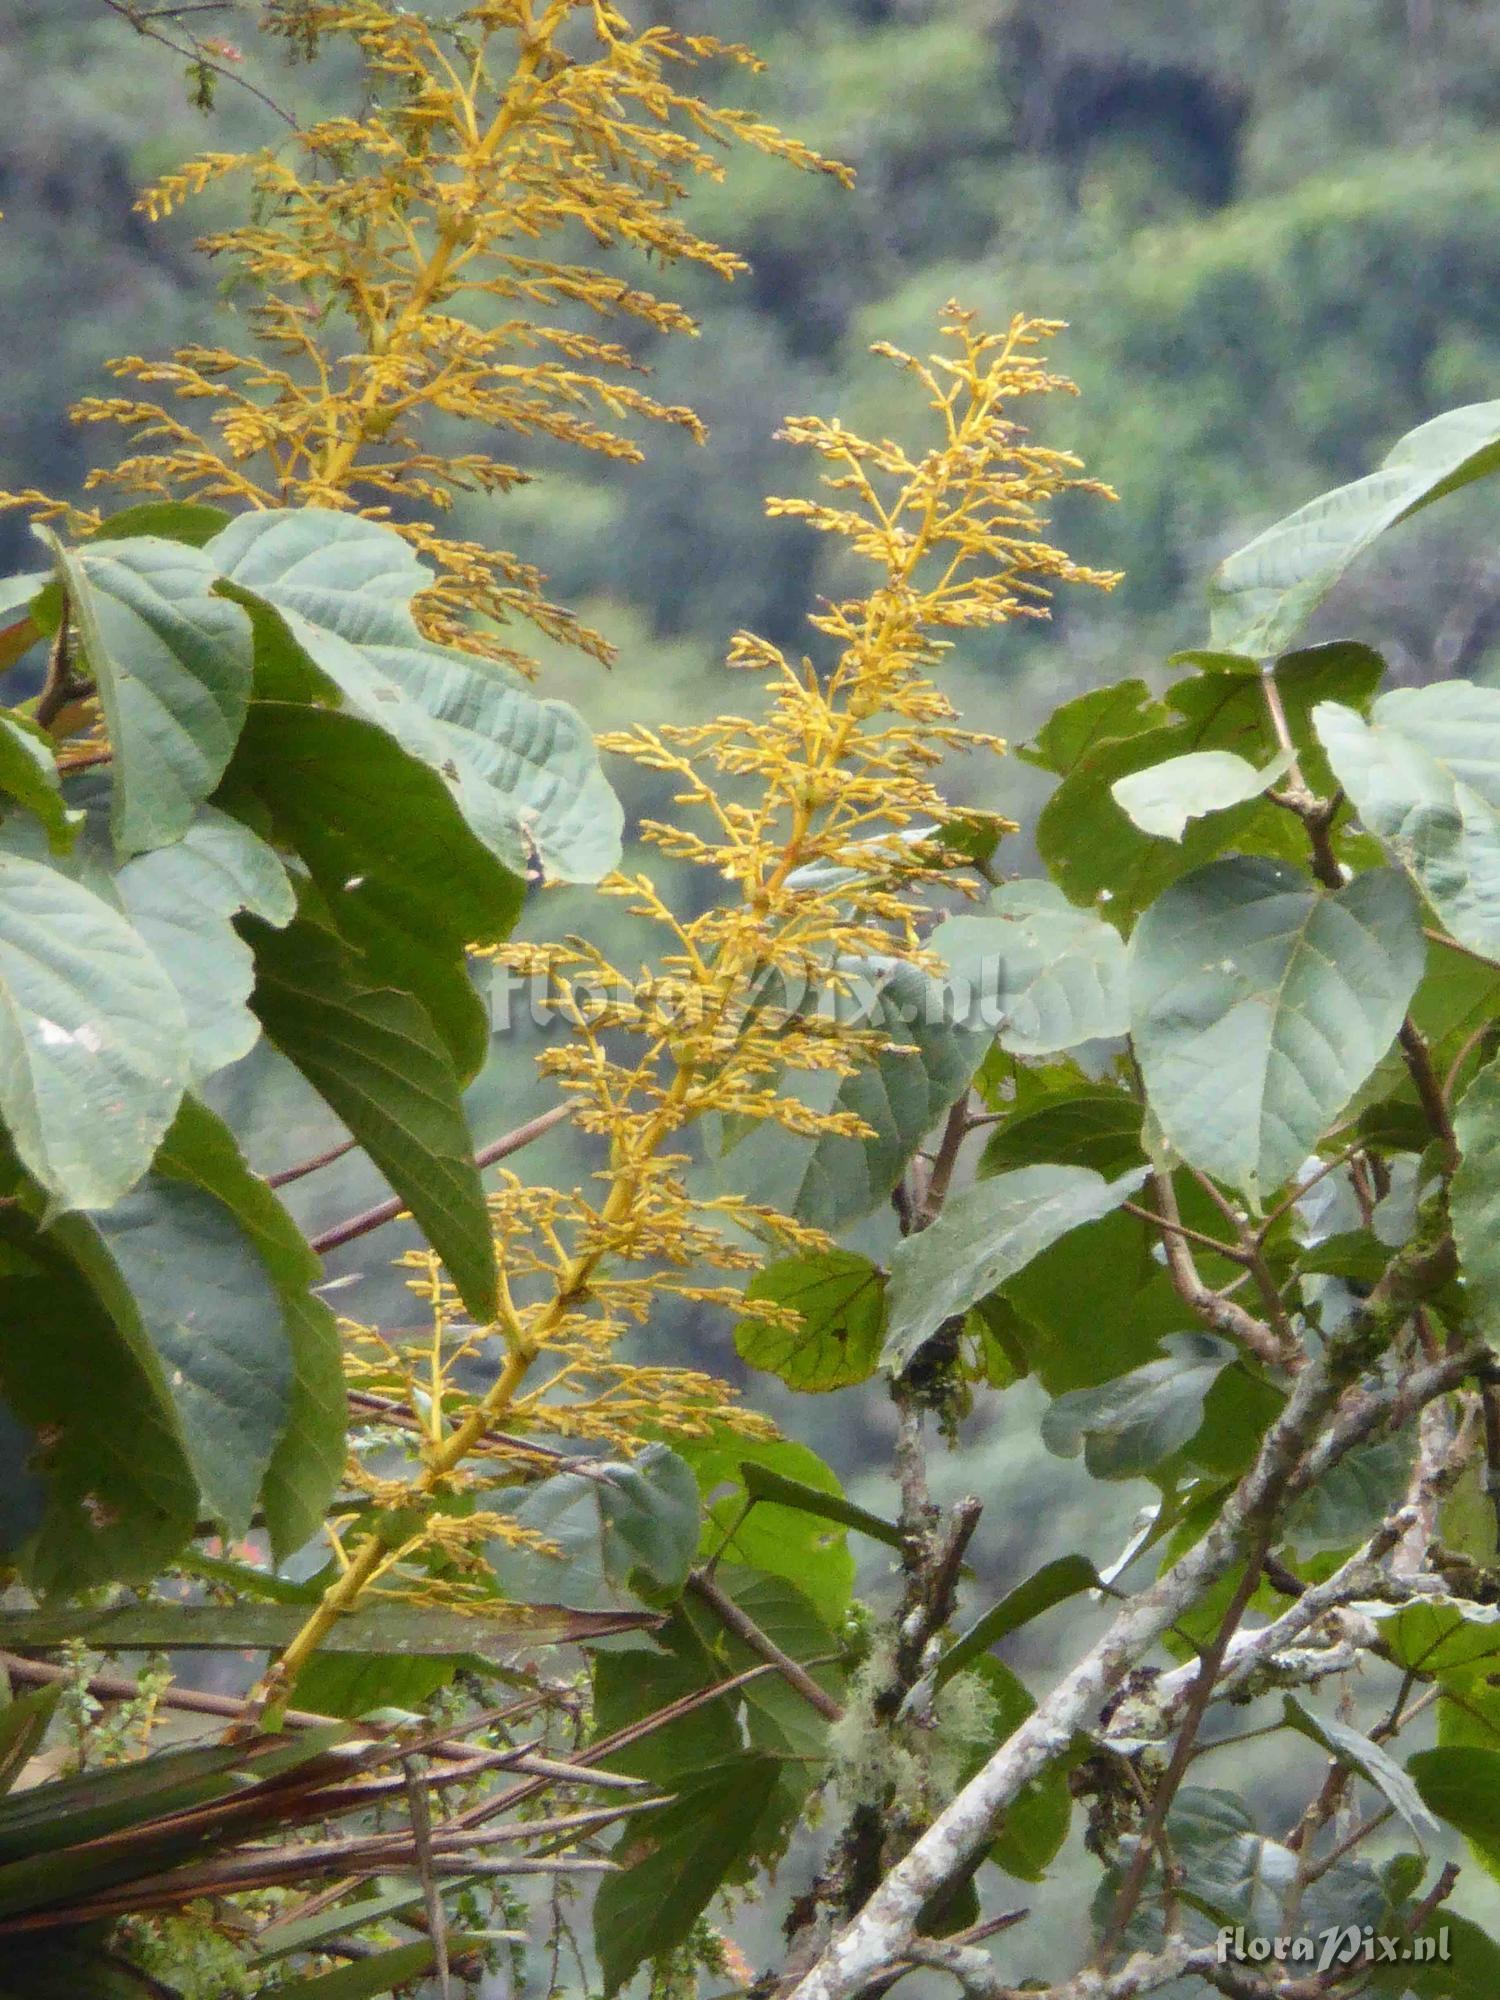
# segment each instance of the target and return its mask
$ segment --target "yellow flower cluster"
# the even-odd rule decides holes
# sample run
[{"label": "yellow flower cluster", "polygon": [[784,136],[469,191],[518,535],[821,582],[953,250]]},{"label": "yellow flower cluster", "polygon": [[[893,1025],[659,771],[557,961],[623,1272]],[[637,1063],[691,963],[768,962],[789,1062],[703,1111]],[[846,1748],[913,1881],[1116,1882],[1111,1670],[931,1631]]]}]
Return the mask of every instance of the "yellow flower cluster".
[{"label": "yellow flower cluster", "polygon": [[[461,494],[508,491],[528,475],[488,449],[457,450],[432,435],[433,421],[471,423],[487,436],[566,445],[614,458],[639,459],[631,423],[665,423],[702,436],[696,415],[650,396],[631,343],[590,327],[695,333],[683,307],[635,284],[608,260],[621,249],[734,277],[742,260],[692,231],[675,211],[694,178],[722,176],[724,147],[739,143],[844,181],[848,172],[742,111],[709,107],[678,80],[705,62],[756,67],[747,50],[659,26],[637,29],[605,0],[491,0],[439,21],[381,0],[285,0],[267,9],[268,24],[306,54],[327,43],[352,43],[365,69],[368,103],[361,115],[328,117],[258,155],[209,154],[160,180],[140,205],[158,218],[236,170],[252,181],[253,220],[203,238],[200,248],[231,272],[257,339],[254,353],[187,344],[166,361],[124,356],[112,372],[169,400],[127,394],[83,399],[76,420],[124,426],[139,448],[89,481],[141,499],[188,499],[256,508],[318,504],[389,517],[438,574],[420,609],[430,637],[528,667],[517,624],[609,658],[608,643],[547,597],[543,575],[521,559],[454,534],[444,524]],[[28,492],[11,498],[87,531],[99,518]],[[576,261],[576,240],[593,244],[596,261]]]}]

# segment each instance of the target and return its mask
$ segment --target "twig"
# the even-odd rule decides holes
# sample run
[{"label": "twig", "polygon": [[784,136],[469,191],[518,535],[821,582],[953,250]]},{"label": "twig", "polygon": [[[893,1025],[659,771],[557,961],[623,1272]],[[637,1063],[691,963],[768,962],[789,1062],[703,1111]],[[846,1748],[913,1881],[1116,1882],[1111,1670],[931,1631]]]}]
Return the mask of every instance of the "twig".
[{"label": "twig", "polygon": [[[1289,1348],[1284,1337],[1234,1301],[1213,1290],[1201,1277],[1186,1237],[1169,1172],[1158,1170],[1153,1176],[1158,1225],[1163,1229],[1163,1242],[1169,1276],[1180,1298],[1210,1329],[1233,1340],[1265,1364],[1274,1368],[1294,1368],[1302,1358],[1294,1340]],[[1240,1259],[1248,1268],[1249,1258]]]},{"label": "twig", "polygon": [[[393,1197],[311,1239],[311,1248],[321,1255],[375,1231],[409,1212],[408,1205],[399,1197]],[[538,1139],[571,1116],[572,1104],[562,1104],[534,1118],[476,1153],[474,1164],[481,1169],[510,1156]]]},{"label": "twig", "polygon": [[294,131],[301,129],[295,116],[231,65],[215,59],[196,36],[186,45],[171,38],[156,23],[161,19],[196,11],[218,11],[217,7],[207,4],[159,8],[147,11],[131,4],[131,0],[102,0],[105,7],[125,21],[142,37],[157,43],[190,64],[242,89]]},{"label": "twig", "polygon": [[355,1149],[357,1142],[352,1137],[321,1154],[301,1163],[266,1176],[267,1185],[273,1189],[280,1189],[325,1168],[346,1156]]},{"label": "twig", "polygon": [[844,1713],[842,1705],[815,1681],[803,1666],[786,1653],[701,1569],[688,1576],[686,1588],[708,1605],[722,1624],[762,1660],[774,1667],[781,1677],[821,1715],[831,1722],[841,1721]]}]

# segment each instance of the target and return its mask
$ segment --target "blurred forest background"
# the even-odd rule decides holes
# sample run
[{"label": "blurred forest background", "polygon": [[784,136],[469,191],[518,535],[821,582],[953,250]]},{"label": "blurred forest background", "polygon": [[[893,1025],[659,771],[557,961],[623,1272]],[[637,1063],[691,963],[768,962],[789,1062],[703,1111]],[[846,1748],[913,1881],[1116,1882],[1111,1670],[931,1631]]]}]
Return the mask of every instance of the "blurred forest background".
[{"label": "blurred forest background", "polygon": [[[1056,429],[1121,496],[1115,508],[1082,501],[1058,526],[1075,556],[1126,573],[1114,597],[1064,602],[1052,623],[974,639],[954,669],[968,723],[1019,740],[1066,694],[1134,672],[1156,679],[1170,650],[1204,641],[1203,584],[1218,557],[1319,490],[1368,471],[1402,432],[1445,407],[1500,395],[1500,9],[1485,0],[653,0],[657,17],[752,44],[770,63],[750,96],[777,123],[859,169],[855,194],[748,156],[695,196],[697,226],[746,254],[754,269],[728,288],[686,273],[680,295],[703,324],[703,339],[641,349],[668,400],[693,403],[713,431],[709,448],[657,435],[643,467],[537,461],[538,484],[472,508],[459,525],[544,565],[556,590],[618,644],[618,666],[547,655],[546,687],[576,702],[596,726],[738,705],[751,691],[719,668],[728,638],[742,625],[796,648],[804,611],[833,581],[829,550],[794,525],[764,520],[763,496],[805,486],[808,469],[773,436],[787,413],[838,415],[867,435],[899,428],[901,379],[866,353],[877,337],[925,348],[939,306],[954,296],[994,323],[1021,309],[1070,321],[1055,358],[1083,389]],[[191,243],[236,188],[156,229],[132,212],[139,185],[195,150],[272,140],[277,120],[248,93],[224,83],[211,117],[192,107],[179,65],[92,0],[0,0],[0,316],[7,330],[7,377],[0,409],[0,484],[72,493],[109,441],[68,424],[72,397],[100,388],[107,355],[160,352],[235,308]],[[1399,680],[1500,675],[1500,513],[1482,488],[1461,534],[1440,508],[1343,587],[1319,624],[1379,645]],[[986,1560],[999,1584],[1070,1548],[1106,1563],[1150,1487],[1092,1485],[1079,1463],[1046,1457],[1025,1385],[986,1402],[950,1463],[949,1485],[987,1498]],[[267,1169],[310,1156],[331,1142],[326,1111],[297,1097],[264,1049],[224,1085],[225,1105]],[[1122,1274],[1106,1223],[1035,1266],[1030,1309],[1044,1317],[1049,1286],[1078,1287],[1171,1333],[1181,1308],[1154,1273]],[[881,1497],[866,1467],[884,1462],[887,1414],[874,1384],[799,1408],[795,1425],[868,1500]],[[481,1141],[547,1104],[529,1063],[534,1030],[518,1021],[474,1090]],[[406,1308],[388,1229],[349,1252],[340,1304],[394,1326]],[[955,769],[953,792],[1028,822],[1045,794],[1040,773],[1015,762]],[[304,1220],[320,1228],[380,1197],[380,1184],[343,1167],[297,1187]],[[247,67],[245,74],[294,111],[337,96],[338,76]],[[577,891],[540,911],[550,932],[623,920]],[[725,1327],[668,1329],[723,1373],[737,1368]],[[587,1171],[581,1151],[556,1139],[524,1156],[527,1174]],[[1051,1669],[1077,1644],[1078,1623],[1054,1619],[1030,1662]],[[24,521],[0,516],[0,562],[34,566]],[[1026,869],[1024,832],[1001,861]]]}]

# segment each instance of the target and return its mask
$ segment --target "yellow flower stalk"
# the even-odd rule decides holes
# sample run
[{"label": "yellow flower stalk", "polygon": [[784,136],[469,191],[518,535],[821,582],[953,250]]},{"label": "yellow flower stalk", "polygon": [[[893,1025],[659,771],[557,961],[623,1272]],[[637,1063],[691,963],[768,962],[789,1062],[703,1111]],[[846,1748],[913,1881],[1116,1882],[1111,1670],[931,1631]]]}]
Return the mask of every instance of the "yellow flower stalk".
[{"label": "yellow flower stalk", "polygon": [[[1102,490],[1069,454],[1029,444],[1009,412],[1014,398],[1067,387],[1037,352],[1057,326],[1018,318],[999,336],[978,333],[969,315],[949,307],[942,351],[928,361],[880,350],[919,383],[937,423],[937,444],[920,459],[808,417],[787,432],[823,458],[829,502],[771,502],[841,536],[877,570],[870,594],[827,607],[811,621],[837,648],[826,671],[741,634],[729,662],[765,675],[769,699],[760,715],[618,734],[605,745],[676,780],[676,803],[698,827],[647,823],[645,839],[712,872],[731,892],[690,920],[677,917],[645,875],[617,876],[604,887],[657,929],[663,943],[656,965],[629,974],[583,941],[503,949],[515,970],[545,977],[571,1035],[540,1061],[574,1105],[574,1121],[608,1148],[597,1179],[578,1188],[537,1188],[509,1176],[492,1200],[502,1274],[503,1363],[487,1393],[471,1400],[431,1388],[421,1471],[388,1505],[402,1517],[476,1477],[470,1458],[498,1429],[601,1441],[628,1452],[648,1432],[690,1432],[729,1410],[729,1392],[699,1376],[619,1360],[621,1338],[671,1297],[743,1311],[740,1282],[761,1260],[745,1243],[751,1231],[776,1251],[829,1247],[818,1230],[734,1194],[694,1194],[687,1179],[692,1129],[710,1116],[767,1121],[793,1135],[866,1134],[853,1113],[813,1111],[785,1087],[792,1071],[849,1072],[892,1040],[873,1031],[832,1033],[817,1011],[766,1002],[768,974],[837,990],[843,964],[872,956],[923,965],[924,891],[951,878],[949,858],[902,831],[950,812],[932,774],[953,749],[1003,749],[996,739],[966,731],[933,678],[956,633],[1039,612],[1056,583],[1114,581],[1074,563],[1044,539],[1045,510],[1064,489]],[[396,1545],[377,1528],[339,1550],[341,1573],[262,1687],[264,1701],[280,1705],[329,1630],[423,1542],[420,1529]],[[524,1436],[509,1469],[491,1454],[480,1483],[525,1469]],[[675,981],[674,1005],[662,1005],[661,980]]]}]

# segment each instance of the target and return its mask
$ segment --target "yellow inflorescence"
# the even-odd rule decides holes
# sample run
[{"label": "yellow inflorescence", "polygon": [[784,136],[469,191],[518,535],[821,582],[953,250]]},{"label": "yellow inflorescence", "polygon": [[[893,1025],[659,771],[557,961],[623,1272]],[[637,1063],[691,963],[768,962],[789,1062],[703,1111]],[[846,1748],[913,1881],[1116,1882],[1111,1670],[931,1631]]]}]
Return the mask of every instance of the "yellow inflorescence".
[{"label": "yellow inflorescence", "polygon": [[[694,412],[651,397],[629,346],[606,331],[612,321],[672,334],[697,331],[687,312],[604,264],[620,248],[734,277],[742,260],[692,231],[675,211],[694,178],[722,176],[724,147],[739,143],[844,180],[848,171],[741,111],[710,107],[681,81],[704,62],[755,67],[747,51],[659,26],[638,29],[604,0],[490,0],[440,22],[377,0],[272,0],[267,23],[305,53],[342,39],[356,47],[368,78],[369,108],[302,128],[285,146],[251,155],[211,153],[158,181],[139,205],[160,218],[234,171],[250,176],[255,220],[203,238],[201,248],[235,273],[257,341],[251,354],[187,344],[168,361],[123,356],[111,372],[170,401],[126,395],[84,398],[75,418],[124,427],[138,448],[88,482],[142,499],[187,499],[254,508],[318,505],[391,518],[438,574],[419,609],[429,636],[528,667],[517,625],[609,658],[608,642],[550,599],[534,567],[449,532],[445,522],[460,494],[508,490],[526,475],[487,448],[451,452],[431,442],[432,419],[471,422],[486,436],[549,441],[620,459],[642,455],[627,426],[643,420],[703,434]],[[99,517],[26,492],[10,499],[87,530]],[[578,241],[593,241],[599,261],[577,261]]]}]

